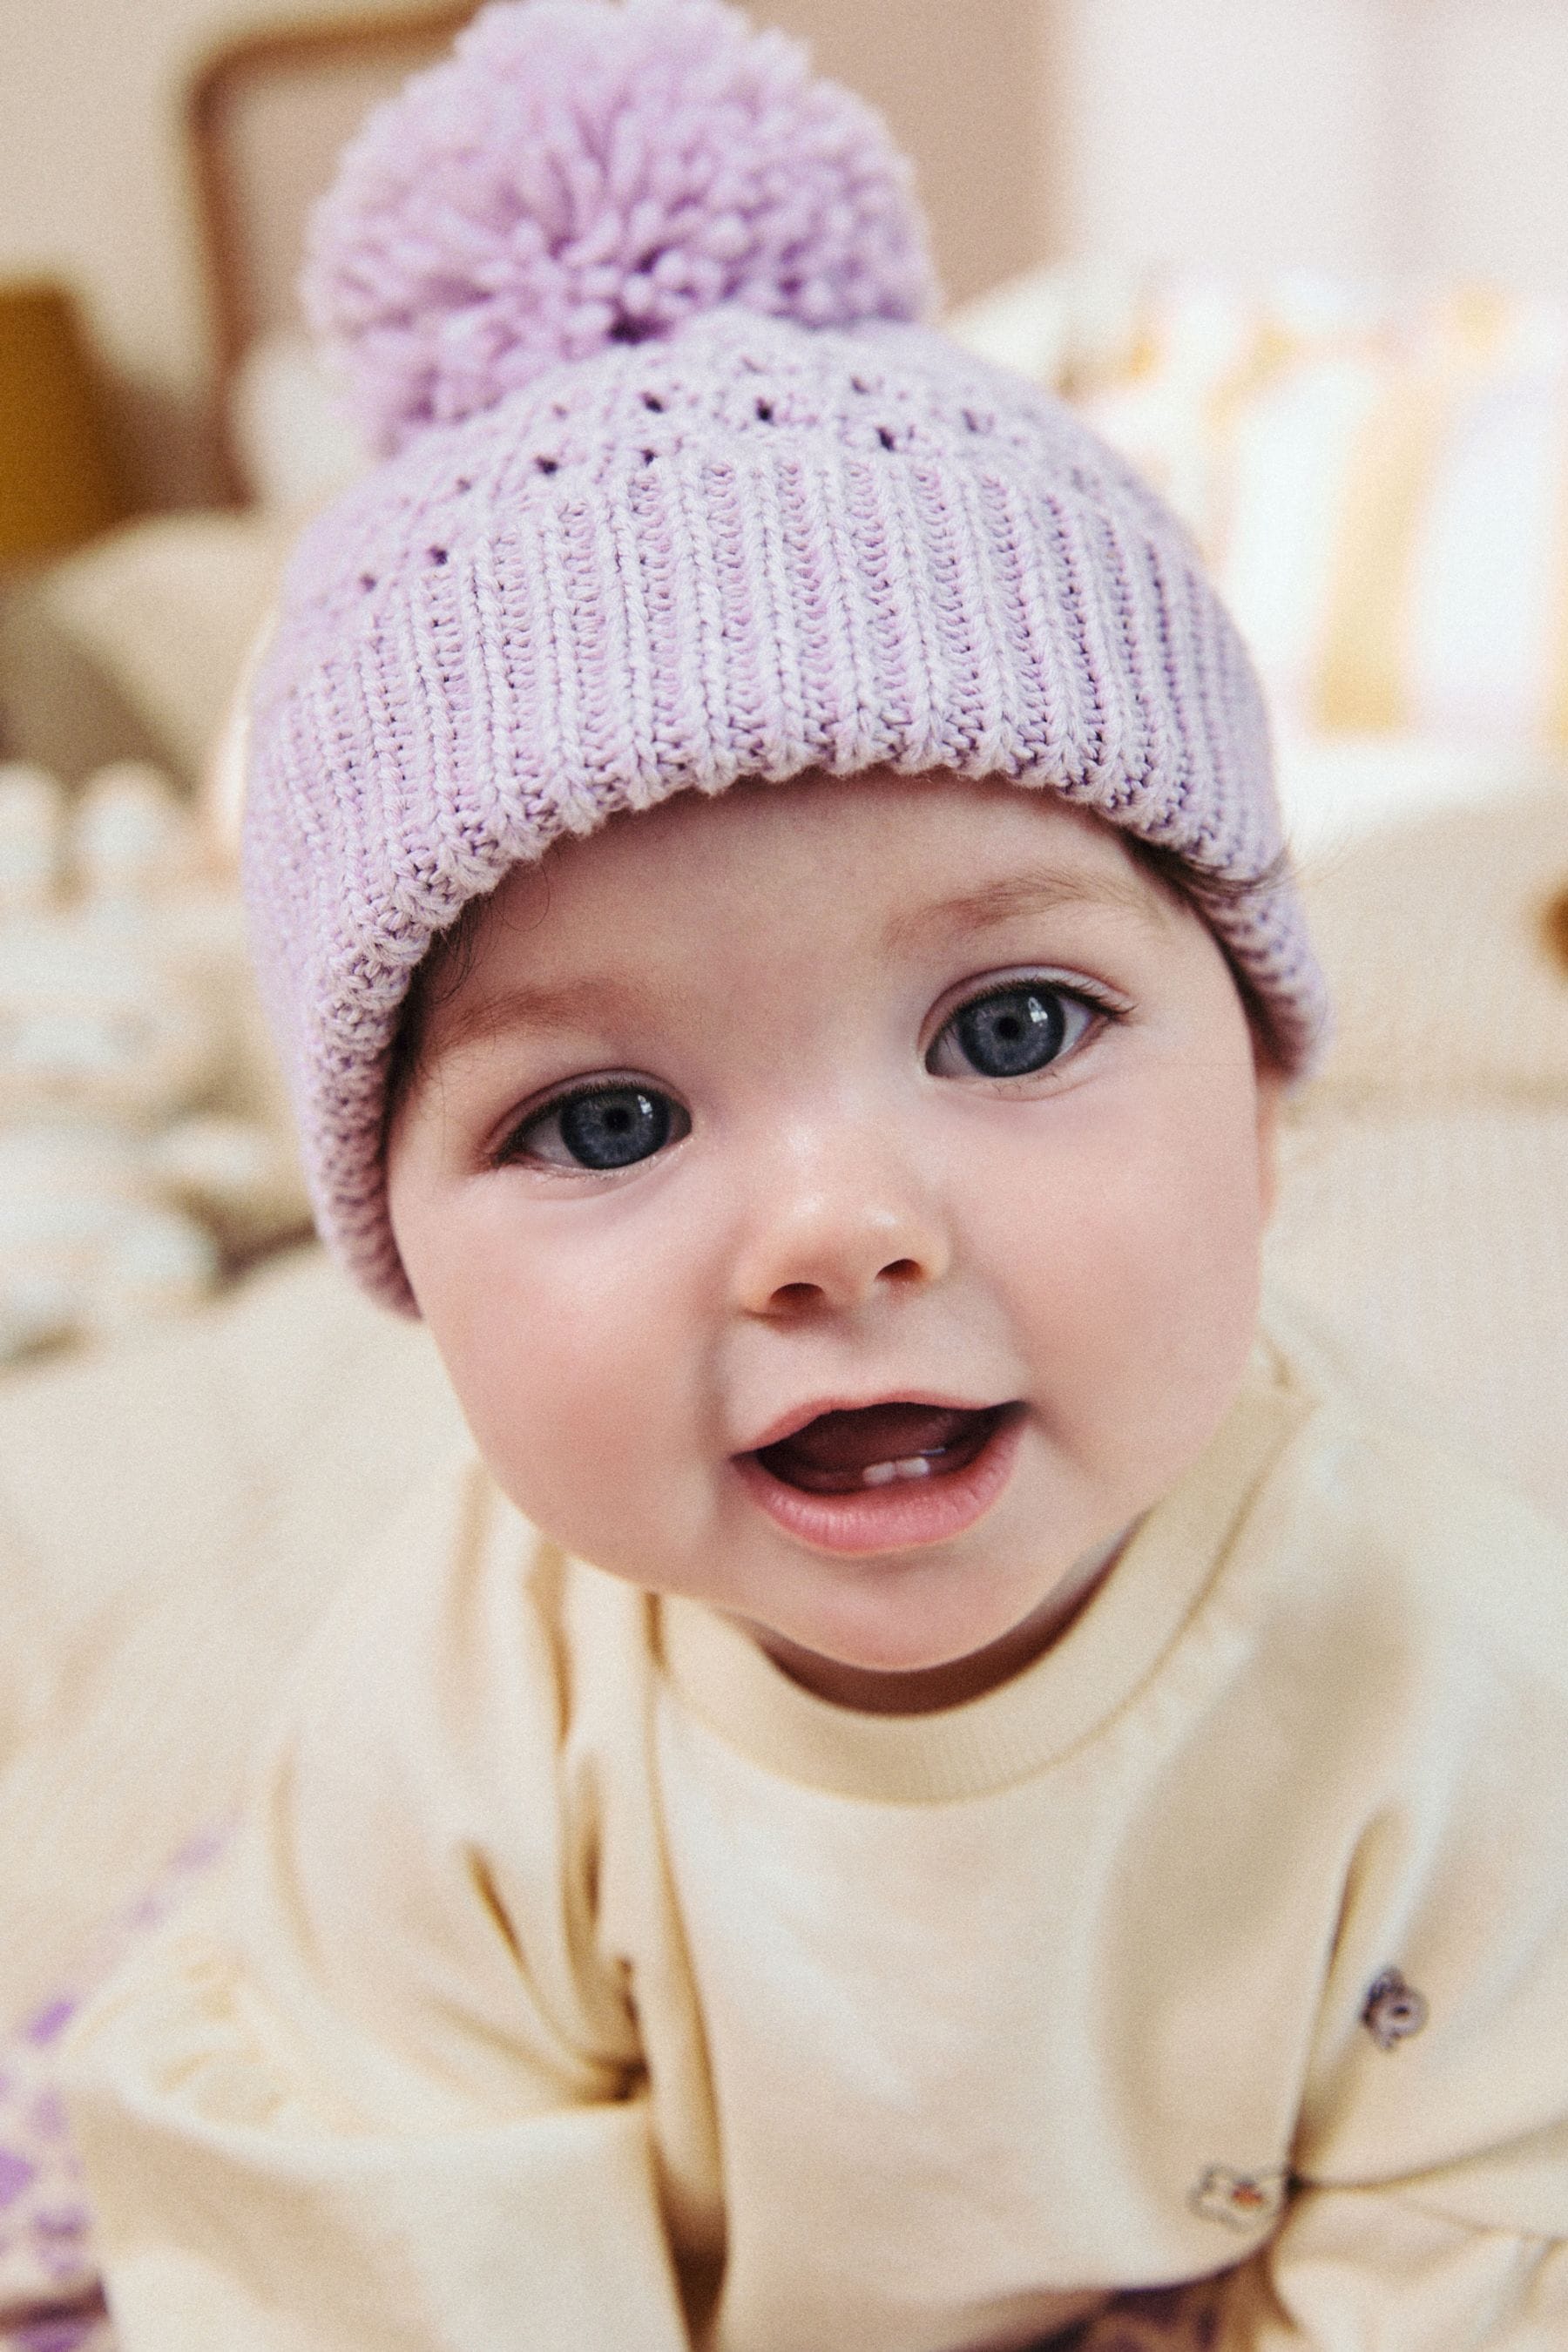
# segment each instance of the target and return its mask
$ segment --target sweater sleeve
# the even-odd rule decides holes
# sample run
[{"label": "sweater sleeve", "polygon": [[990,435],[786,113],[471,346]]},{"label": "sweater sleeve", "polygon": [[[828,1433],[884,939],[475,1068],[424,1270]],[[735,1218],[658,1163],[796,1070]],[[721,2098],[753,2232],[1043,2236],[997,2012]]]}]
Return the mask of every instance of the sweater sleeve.
[{"label": "sweater sleeve", "polygon": [[[1334,1928],[1305,2076],[1282,2218],[1268,2244],[1234,2277],[1222,2352],[1523,2352],[1568,2348],[1568,1558],[1558,1536],[1512,1500],[1447,1486],[1434,1467],[1428,1506],[1446,1524],[1411,1555],[1389,1608],[1379,1605],[1373,1563],[1365,1564],[1369,1593],[1339,1672],[1377,1696],[1358,1832],[1347,1848]],[[1328,1782],[1342,1767],[1325,1740],[1314,1761]]]},{"label": "sweater sleeve", "polygon": [[1217,2352],[1330,2352],[1373,2344],[1386,2352],[1560,2352],[1568,2343],[1568,2247],[1562,2242],[1461,2221],[1422,2206],[1416,2196],[1366,2189],[1308,2189],[1297,2197],[1266,2254],[1237,2273],[1226,2301],[1226,2324]]},{"label": "sweater sleeve", "polygon": [[77,2032],[68,2098],[93,2200],[121,2352],[514,2352],[571,2344],[574,2352],[683,2352],[689,2341],[664,2221],[639,2035],[618,1964],[598,1948],[599,1806],[592,1741],[581,1740],[549,1565],[513,1519],[500,1548],[482,1480],[468,1471],[419,1501],[391,1549],[319,1641],[221,1876],[104,1992]]}]

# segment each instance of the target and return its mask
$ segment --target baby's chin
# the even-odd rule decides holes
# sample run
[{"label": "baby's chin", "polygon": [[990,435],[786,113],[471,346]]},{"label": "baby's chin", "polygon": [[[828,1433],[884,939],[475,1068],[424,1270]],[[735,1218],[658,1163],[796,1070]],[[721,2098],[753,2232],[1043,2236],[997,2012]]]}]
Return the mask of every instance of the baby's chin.
[{"label": "baby's chin", "polygon": [[1012,1678],[1059,1641],[1098,1588],[1122,1547],[1127,1530],[1120,1528],[1113,1536],[1022,1579],[1014,1559],[1005,1570],[973,1560],[961,1564],[929,1554],[898,1561],[833,1564],[829,1578],[789,1607],[794,1592],[768,1594],[759,1609],[732,1604],[725,1610],[792,1678],[820,1696],[878,1712],[915,1712],[961,1703]]},{"label": "baby's chin", "polygon": [[977,1644],[942,1638],[934,1626],[906,1625],[897,1638],[836,1641],[830,1652],[797,1641],[773,1628],[751,1622],[744,1627],[780,1669],[815,1696],[859,1711],[880,1714],[927,1714],[977,1699],[1022,1674],[1061,1639],[1109,1570],[1109,1555],[1085,1572],[1068,1571],[1031,1610]]}]

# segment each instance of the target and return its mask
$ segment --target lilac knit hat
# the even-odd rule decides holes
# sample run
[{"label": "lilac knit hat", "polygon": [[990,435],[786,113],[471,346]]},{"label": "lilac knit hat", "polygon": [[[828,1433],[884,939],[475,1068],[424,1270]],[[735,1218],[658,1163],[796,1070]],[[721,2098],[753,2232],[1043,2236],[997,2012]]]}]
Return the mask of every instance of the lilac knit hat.
[{"label": "lilac knit hat", "polygon": [[[966,355],[921,323],[935,290],[908,167],[863,103],[810,74],[797,47],[711,0],[500,0],[359,134],[315,223],[306,302],[386,461],[318,520],[296,553],[254,707],[244,862],[263,986],[285,1052],[321,1229],[372,1292],[412,1309],[386,1210],[382,1145],[388,1059],[412,974],[437,934],[519,862],[681,790],[883,764],[1047,786],[1229,887],[1267,873],[1281,847],[1265,719],[1251,667],[1179,523],[1058,401]],[[1292,1072],[1304,1067],[1323,1023],[1323,991],[1290,884],[1201,901]]]}]

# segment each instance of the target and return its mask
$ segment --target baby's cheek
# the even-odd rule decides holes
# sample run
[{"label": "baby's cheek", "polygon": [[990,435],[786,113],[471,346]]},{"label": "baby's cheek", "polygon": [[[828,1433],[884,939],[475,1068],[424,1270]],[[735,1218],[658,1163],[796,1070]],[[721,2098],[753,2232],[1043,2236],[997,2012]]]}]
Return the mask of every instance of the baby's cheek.
[{"label": "baby's cheek", "polygon": [[505,1329],[470,1326],[462,1369],[452,1365],[455,1383],[486,1460],[513,1503],[556,1540],[613,1570],[646,1563],[650,1547],[689,1540],[702,1510],[699,1489],[706,1463],[697,1435],[691,1363],[650,1285],[606,1280],[598,1265],[574,1266],[569,1255],[510,1288]]},{"label": "baby's cheek", "polygon": [[1020,1328],[1054,1427],[1078,1459],[1095,1467],[1132,1507],[1142,1507],[1200,1452],[1231,1400],[1249,1351],[1256,1316],[1261,1223],[1252,1139],[1240,1103],[1217,1091],[1196,1116],[1175,1105],[1167,1118],[1118,1131],[1110,1120],[1065,1140],[1061,1123],[1043,1171],[1021,1163],[1001,1192],[1025,1213],[989,1223],[984,1244],[1000,1285],[1009,1265]]},{"label": "baby's cheek", "polygon": [[1175,1475],[1201,1451],[1234,1398],[1254,1341],[1260,1289],[1263,1223],[1255,1178],[1248,1174],[1245,1148],[1233,1154],[1192,1155],[1184,1183],[1174,1171],[1169,1183],[1150,1187],[1140,1215],[1131,1219],[1118,1278],[1123,1287],[1124,1328],[1146,1333],[1145,1344],[1128,1350],[1128,1375],[1138,1391],[1131,1410],[1150,1450]]}]

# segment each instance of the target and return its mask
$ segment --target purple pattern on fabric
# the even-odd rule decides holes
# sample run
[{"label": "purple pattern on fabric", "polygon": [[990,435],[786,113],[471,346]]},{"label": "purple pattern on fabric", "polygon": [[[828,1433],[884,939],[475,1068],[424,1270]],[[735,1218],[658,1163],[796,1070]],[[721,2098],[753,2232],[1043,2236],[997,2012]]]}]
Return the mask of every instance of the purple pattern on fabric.
[{"label": "purple pattern on fabric", "polygon": [[8,2207],[37,2178],[37,2168],[25,2158],[10,2150],[0,2147],[0,2208]]},{"label": "purple pattern on fabric", "polygon": [[41,2142],[56,2145],[68,2137],[68,2126],[63,2103],[53,2088],[45,2088],[33,2101],[27,2113],[27,2123],[32,2133]]},{"label": "purple pattern on fabric", "polygon": [[74,1998],[63,1997],[49,2002],[31,2019],[25,2029],[26,2039],[37,2046],[44,2046],[53,2042],[64,2030],[77,2012],[78,2003]]},{"label": "purple pattern on fabric", "polygon": [[227,1832],[205,1830],[186,1843],[149,1893],[125,1910],[100,1937],[70,1987],[35,2011],[5,2045],[0,2069],[0,2352],[114,2352],[113,2331],[102,2296],[89,2213],[70,2138],[68,2116],[52,2072],[65,2030],[92,1990],[135,1943],[163,1917],[222,1851]]}]

